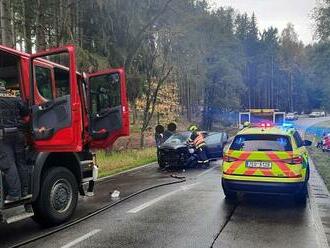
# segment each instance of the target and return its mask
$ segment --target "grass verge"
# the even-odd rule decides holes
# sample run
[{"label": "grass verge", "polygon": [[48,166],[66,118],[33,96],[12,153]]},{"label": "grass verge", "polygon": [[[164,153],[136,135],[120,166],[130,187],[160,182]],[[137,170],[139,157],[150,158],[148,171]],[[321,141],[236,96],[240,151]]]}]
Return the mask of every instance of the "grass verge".
[{"label": "grass verge", "polygon": [[316,167],[316,168],[323,179],[329,191],[330,191],[330,153],[328,152],[324,152],[320,149],[316,147],[315,148],[316,143],[320,138],[323,132],[330,132],[330,123],[329,121],[325,121],[317,124],[307,129],[306,135],[306,139],[313,140],[313,146],[309,147],[308,148],[309,153]]},{"label": "grass verge", "polygon": [[116,151],[109,153],[104,152],[106,151],[97,151],[97,162],[99,166],[99,178],[111,175],[134,168],[150,163],[157,161],[156,152],[156,148],[146,148],[144,149],[132,149],[121,151]]}]

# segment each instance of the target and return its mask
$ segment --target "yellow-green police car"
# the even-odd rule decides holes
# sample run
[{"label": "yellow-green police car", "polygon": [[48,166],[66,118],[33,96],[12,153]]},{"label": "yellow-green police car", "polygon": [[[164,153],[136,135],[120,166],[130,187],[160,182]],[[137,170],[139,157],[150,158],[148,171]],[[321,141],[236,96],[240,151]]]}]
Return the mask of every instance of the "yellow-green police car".
[{"label": "yellow-green police car", "polygon": [[303,140],[297,130],[288,126],[273,126],[268,123],[262,124],[252,127],[245,128],[236,135],[230,145],[225,151],[223,160],[222,171],[222,185],[226,198],[230,200],[236,198],[237,192],[276,194],[293,194],[297,202],[302,203],[306,202],[307,190],[307,184],[309,177],[309,163],[307,149],[304,147],[309,146],[313,143],[307,140]]}]

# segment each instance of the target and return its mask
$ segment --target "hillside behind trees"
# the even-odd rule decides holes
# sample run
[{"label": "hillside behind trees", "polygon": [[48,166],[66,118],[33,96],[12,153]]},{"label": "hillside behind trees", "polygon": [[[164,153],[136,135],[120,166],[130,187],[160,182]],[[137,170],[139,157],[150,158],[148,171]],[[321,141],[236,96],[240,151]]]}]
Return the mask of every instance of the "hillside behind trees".
[{"label": "hillside behind trees", "polygon": [[[329,74],[330,68],[330,0],[324,0],[314,12],[318,42],[312,45],[305,46],[300,40],[292,24],[288,23],[287,27],[280,33],[276,27],[270,27],[265,30],[258,29],[258,16],[238,12],[231,8],[210,9],[207,1],[184,0],[33,0],[0,0],[1,43],[28,52],[38,51],[70,43],[77,45],[77,53],[80,69],[91,71],[108,67],[125,66],[128,76],[129,98],[133,115],[133,121],[140,124],[140,133],[144,133],[158,114],[165,115],[167,121],[178,119],[178,112],[190,122],[201,122],[206,129],[212,129],[215,120],[226,121],[226,114],[248,108],[275,108],[285,111],[307,112],[316,109],[324,109],[330,111],[330,78]],[[172,117],[167,113],[158,113],[162,111],[173,111],[173,108],[157,107],[157,103],[164,100],[164,95],[180,105]],[[173,91],[173,84],[177,90],[176,94],[158,93]]]}]

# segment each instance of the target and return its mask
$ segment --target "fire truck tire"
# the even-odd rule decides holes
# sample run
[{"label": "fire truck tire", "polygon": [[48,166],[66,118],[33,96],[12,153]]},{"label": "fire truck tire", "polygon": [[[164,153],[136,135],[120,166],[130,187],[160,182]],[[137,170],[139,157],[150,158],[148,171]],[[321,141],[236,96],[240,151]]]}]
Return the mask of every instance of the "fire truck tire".
[{"label": "fire truck tire", "polygon": [[52,226],[60,224],[64,222],[70,218],[75,210],[77,204],[78,196],[78,186],[77,181],[75,177],[71,171],[64,167],[54,167],[56,168],[51,168],[46,172],[44,176],[41,184],[41,188],[39,196],[37,200],[33,205],[34,213],[35,213],[34,220],[38,223],[44,226]]}]

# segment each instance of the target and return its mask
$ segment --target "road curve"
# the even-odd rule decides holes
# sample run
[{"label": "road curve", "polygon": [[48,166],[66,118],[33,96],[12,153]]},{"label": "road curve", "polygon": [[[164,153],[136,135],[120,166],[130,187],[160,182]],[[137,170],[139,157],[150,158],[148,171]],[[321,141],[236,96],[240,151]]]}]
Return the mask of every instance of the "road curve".
[{"label": "road curve", "polygon": [[[323,220],[330,217],[321,212],[315,192],[311,190],[311,197],[306,207],[296,206],[290,197],[270,196],[254,196],[248,195],[240,198],[238,203],[234,205],[226,203],[221,187],[219,170],[220,161],[213,163],[209,170],[188,170],[179,173],[186,176],[187,181],[179,185],[172,185],[152,190],[130,199],[102,213],[68,229],[28,245],[26,247],[167,247],[320,247],[327,247],[327,229]],[[151,185],[168,180],[171,173],[158,171],[157,164],[144,168],[114,177],[98,185],[98,197],[94,199],[80,199],[86,203],[81,205],[76,216],[82,215],[87,211],[112,201],[108,194],[117,188],[125,195]],[[18,239],[22,239],[43,231],[30,221],[10,226],[0,226],[0,233],[1,247],[9,246]],[[296,123],[304,129],[318,120],[302,119]],[[312,173],[312,188],[320,188],[318,174]]]}]

